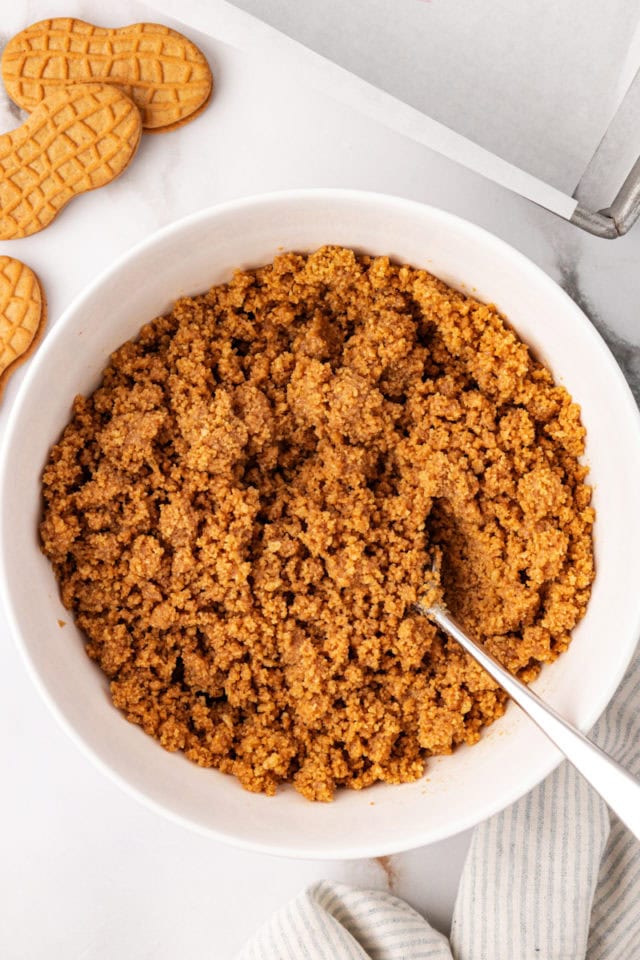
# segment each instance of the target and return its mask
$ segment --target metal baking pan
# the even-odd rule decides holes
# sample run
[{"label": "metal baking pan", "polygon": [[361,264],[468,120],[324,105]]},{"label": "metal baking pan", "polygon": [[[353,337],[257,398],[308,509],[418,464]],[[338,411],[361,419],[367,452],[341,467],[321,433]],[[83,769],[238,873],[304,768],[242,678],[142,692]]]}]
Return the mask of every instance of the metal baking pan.
[{"label": "metal baking pan", "polygon": [[595,235],[604,238],[614,238],[625,235],[640,216],[640,157],[632,168],[610,206],[604,209],[597,211],[590,210],[580,204],[576,208],[571,218],[570,222]]}]

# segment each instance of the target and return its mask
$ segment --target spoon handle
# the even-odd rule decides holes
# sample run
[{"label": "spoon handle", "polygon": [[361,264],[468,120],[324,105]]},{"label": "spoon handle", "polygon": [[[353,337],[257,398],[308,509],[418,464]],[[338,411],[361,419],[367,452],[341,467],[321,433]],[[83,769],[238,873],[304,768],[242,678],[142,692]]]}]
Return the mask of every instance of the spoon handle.
[{"label": "spoon handle", "polygon": [[503,688],[509,695],[563,753],[582,775],[594,788],[636,837],[640,840],[640,783],[621,766],[564,719],[535,693],[510,673],[490,654],[470,638],[456,621],[437,603],[427,608],[418,604],[418,610],[434,622],[449,636],[458,642]]}]

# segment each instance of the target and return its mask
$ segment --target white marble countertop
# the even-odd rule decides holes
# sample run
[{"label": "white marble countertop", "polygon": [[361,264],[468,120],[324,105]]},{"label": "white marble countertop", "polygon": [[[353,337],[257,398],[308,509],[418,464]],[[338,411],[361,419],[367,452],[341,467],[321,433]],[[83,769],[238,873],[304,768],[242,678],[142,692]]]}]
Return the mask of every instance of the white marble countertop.
[{"label": "white marble countertop", "polygon": [[[406,899],[440,928],[447,929],[469,835],[382,860],[326,863],[277,859],[236,850],[191,833],[145,809],[94,769],[54,722],[29,680],[0,611],[0,851],[0,955],[7,960],[133,958],[209,957],[227,960],[271,911],[311,881],[327,876],[363,885],[388,887]],[[598,240],[366,118],[307,85],[302,75],[285,84],[267,66],[216,40],[199,38],[217,77],[216,95],[209,109],[195,122],[169,134],[145,137],[135,161],[115,184],[75,200],[47,230],[26,240],[3,243],[1,253],[19,257],[35,269],[47,290],[50,329],[74,296],[113,259],[160,226],[204,206],[243,195],[297,186],[351,186],[399,194],[451,210],[491,230],[531,257],[577,300],[609,343],[636,391],[640,390],[640,224],[628,237],[614,241]],[[97,0],[53,2],[19,0],[2,11],[3,39],[36,20],[63,13],[114,25],[140,19],[160,19],[142,7],[114,2],[105,12]],[[16,394],[22,371],[7,386],[0,416],[0,431]],[[2,129],[14,127],[19,120],[6,102],[0,104]]]}]

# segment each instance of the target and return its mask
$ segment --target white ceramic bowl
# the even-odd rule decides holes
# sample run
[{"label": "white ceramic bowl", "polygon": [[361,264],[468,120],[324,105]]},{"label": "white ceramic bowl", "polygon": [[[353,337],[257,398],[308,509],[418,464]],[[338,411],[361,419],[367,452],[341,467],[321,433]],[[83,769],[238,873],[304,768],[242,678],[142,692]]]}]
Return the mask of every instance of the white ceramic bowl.
[{"label": "white ceramic bowl", "polygon": [[58,321],[31,363],[8,424],[0,465],[1,580],[6,611],[33,678],[57,718],[88,756],[125,788],[157,810],[189,826],[244,847],[297,857],[346,858],[387,854],[445,838],[488,817],[534,787],[559,761],[559,755],[513,704],[476,745],[430,763],[424,780],[401,786],[378,785],[363,792],[340,790],[333,804],[312,804],[287,787],[274,798],[244,792],[234,778],[195,766],[178,754],[169,754],[137,727],[127,723],[111,704],[105,678],[84,653],[81,635],[70,622],[62,631],[57,619],[68,621],[49,563],[39,551],[40,475],[48,451],[68,419],[73,395],[93,391],[111,351],[183,294],[196,293],[229,278],[233,268],[263,265],[282,249],[309,251],[331,242],[419,265],[486,301],[493,301],[582,406],[597,516],[595,532],[597,575],[589,608],[568,652],[542,672],[535,689],[583,730],[592,726],[619,683],[640,632],[640,419],[630,391],[606,345],[573,301],[542,271],[509,246],[475,226],[447,213],[398,198],[349,191],[321,190],[268,195],[208,209],[165,228],[127,254],[91,284]]}]

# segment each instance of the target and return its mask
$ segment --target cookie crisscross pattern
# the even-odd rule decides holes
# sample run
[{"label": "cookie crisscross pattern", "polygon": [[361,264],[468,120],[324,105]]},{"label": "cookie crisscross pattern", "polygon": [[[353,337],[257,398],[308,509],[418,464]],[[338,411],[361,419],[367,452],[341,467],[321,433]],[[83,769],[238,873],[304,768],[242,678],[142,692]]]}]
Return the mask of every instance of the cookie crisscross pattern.
[{"label": "cookie crisscross pattern", "polygon": [[119,85],[134,101],[142,113],[144,127],[160,128],[181,122],[205,103],[212,89],[212,76],[205,57],[191,41],[169,28],[156,24],[140,23],[116,29],[100,28],[83,21],[67,18],[56,18],[32,25],[14,37],[5,48],[2,61],[3,77],[9,96],[24,109],[31,110],[49,93],[68,83],[93,82]]},{"label": "cookie crisscross pattern", "polygon": [[96,84],[67,86],[46,97],[22,126],[0,137],[0,240],[27,236],[45,227],[72,197],[110,182],[127,166],[137,147],[141,132],[140,113],[130,99],[116,87]]},{"label": "cookie crisscross pattern", "polygon": [[40,326],[43,309],[43,300],[40,285],[33,271],[19,260],[6,256],[0,256],[0,376],[29,349],[32,344]]}]

